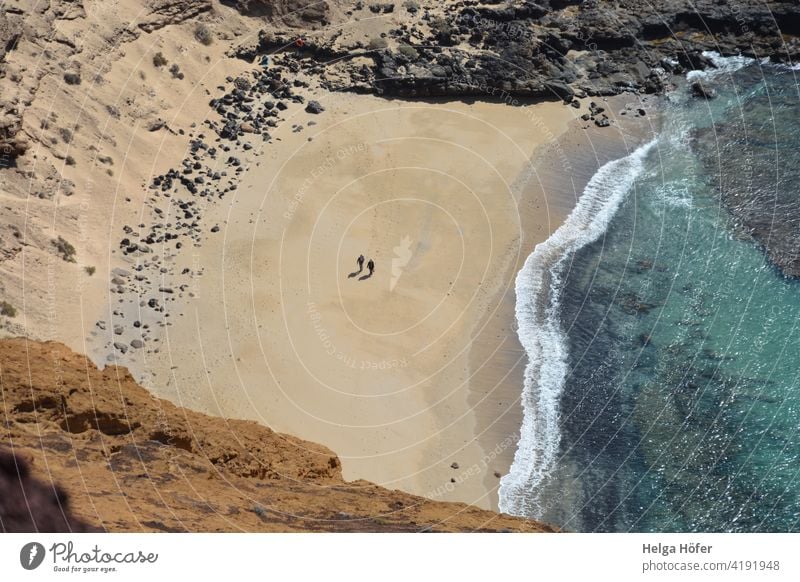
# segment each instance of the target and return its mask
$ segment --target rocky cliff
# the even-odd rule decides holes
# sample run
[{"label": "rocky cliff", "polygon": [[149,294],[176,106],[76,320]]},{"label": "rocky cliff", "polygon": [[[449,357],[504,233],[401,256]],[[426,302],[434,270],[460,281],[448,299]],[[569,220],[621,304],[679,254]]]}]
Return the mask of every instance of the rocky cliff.
[{"label": "rocky cliff", "polygon": [[[792,0],[771,0],[757,3],[719,0],[670,0],[656,4],[642,0],[605,1],[601,0],[507,0],[465,0],[452,2],[353,3],[347,14],[356,21],[379,21],[386,26],[360,27],[356,24],[313,37],[308,52],[327,62],[327,70],[344,69],[344,82],[331,81],[331,87],[407,97],[508,95],[525,98],[571,98],[573,94],[608,95],[629,92],[663,93],[671,75],[712,65],[701,53],[714,50],[724,55],[740,54],[786,62],[795,61],[800,53],[800,13]],[[269,35],[269,42],[263,42],[259,50],[268,51],[290,44],[296,32],[288,30],[286,36]],[[351,61],[361,54],[373,62],[366,66],[362,60]],[[241,54],[248,56],[253,52],[246,47]]]},{"label": "rocky cliff", "polygon": [[[452,503],[437,502],[391,490],[364,481],[344,482],[338,458],[325,447],[275,432],[257,423],[211,417],[182,408],[152,396],[133,381],[126,369],[112,366],[99,371],[91,362],[60,344],[15,339],[0,341],[0,384],[3,407],[0,441],[6,450],[0,457],[0,530],[81,531],[94,528],[110,531],[524,531],[554,531],[549,526]],[[26,493],[40,499],[31,510],[21,494],[20,480]]]}]

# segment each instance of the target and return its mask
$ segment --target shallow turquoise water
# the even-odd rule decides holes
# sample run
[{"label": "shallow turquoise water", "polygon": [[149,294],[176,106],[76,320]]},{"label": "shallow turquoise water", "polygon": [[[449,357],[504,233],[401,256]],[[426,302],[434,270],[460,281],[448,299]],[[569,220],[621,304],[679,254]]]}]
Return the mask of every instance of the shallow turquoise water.
[{"label": "shallow turquoise water", "polygon": [[[784,237],[783,251],[800,239],[800,143],[796,71],[754,63],[734,73],[726,72],[704,80],[718,91],[718,98],[709,102],[693,99],[681,87],[670,97],[658,143],[648,154],[641,174],[600,239],[569,256],[560,298],[560,322],[568,342],[568,369],[559,401],[560,450],[546,478],[531,489],[527,513],[577,531],[795,531],[800,529],[800,282],[785,277],[770,261],[762,245],[748,236],[739,215],[768,226],[770,219],[782,226],[769,235]],[[723,202],[744,205],[736,215]]]}]

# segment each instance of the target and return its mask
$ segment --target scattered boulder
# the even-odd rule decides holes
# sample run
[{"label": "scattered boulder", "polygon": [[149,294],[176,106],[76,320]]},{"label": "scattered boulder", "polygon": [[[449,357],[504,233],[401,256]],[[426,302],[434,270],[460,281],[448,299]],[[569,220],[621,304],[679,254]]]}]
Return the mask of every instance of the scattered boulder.
[{"label": "scattered boulder", "polygon": [[240,76],[233,80],[233,84],[235,88],[241,91],[248,91],[251,87],[251,83],[245,78]]},{"label": "scattered boulder", "polygon": [[73,72],[66,72],[63,76],[65,82],[69,85],[81,85],[81,77],[79,73]]},{"label": "scattered boulder", "polygon": [[706,86],[703,82],[698,80],[694,82],[690,85],[690,90],[692,95],[697,98],[712,99],[716,97],[716,92],[713,88]]},{"label": "scattered boulder", "polygon": [[318,114],[326,110],[324,108],[318,101],[310,100],[306,106],[305,111],[312,114]]},{"label": "scattered boulder", "polygon": [[589,109],[591,116],[595,116],[599,115],[605,111],[605,108],[598,105],[594,102],[592,101],[589,106]]}]

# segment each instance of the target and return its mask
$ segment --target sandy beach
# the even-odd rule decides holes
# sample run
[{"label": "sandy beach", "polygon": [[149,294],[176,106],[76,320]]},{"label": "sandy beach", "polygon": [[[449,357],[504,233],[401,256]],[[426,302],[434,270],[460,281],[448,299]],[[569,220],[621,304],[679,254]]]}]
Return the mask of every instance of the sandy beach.
[{"label": "sandy beach", "polygon": [[[281,145],[253,149],[242,162],[248,169],[235,193],[205,209],[205,224],[221,227],[200,245],[176,254],[173,267],[198,272],[191,294],[171,305],[159,353],[148,353],[130,366],[148,387],[166,386],[159,395],[192,408],[231,418],[254,419],[278,430],[328,445],[341,457],[346,479],[362,479],[444,500],[459,500],[483,507],[494,506],[490,493],[504,469],[502,458],[476,436],[515,405],[512,397],[496,402],[497,373],[513,384],[502,361],[512,334],[507,330],[488,339],[494,317],[507,322],[509,293],[513,293],[513,277],[527,247],[545,238],[558,224],[568,204],[553,205],[542,189],[531,190],[530,162],[540,147],[565,132],[580,111],[554,102],[518,107],[497,103],[422,103],[330,93],[319,99],[327,111],[314,117],[298,106],[287,111],[287,121],[272,135]],[[375,274],[369,279],[348,278],[360,254],[375,261]],[[475,338],[479,338],[493,358],[475,357]],[[518,210],[522,193],[531,210],[524,219]],[[504,452],[513,453],[513,433],[504,436]]]}]

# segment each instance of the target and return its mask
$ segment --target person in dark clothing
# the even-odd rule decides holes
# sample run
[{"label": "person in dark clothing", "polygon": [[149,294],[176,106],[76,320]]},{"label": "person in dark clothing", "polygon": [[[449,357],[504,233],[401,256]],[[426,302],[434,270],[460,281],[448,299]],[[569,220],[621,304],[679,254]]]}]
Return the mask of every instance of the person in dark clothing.
[{"label": "person in dark clothing", "polygon": [[373,275],[375,266],[374,262],[371,258],[367,264],[368,274],[364,275],[359,278],[359,282],[360,281],[370,278]]}]

